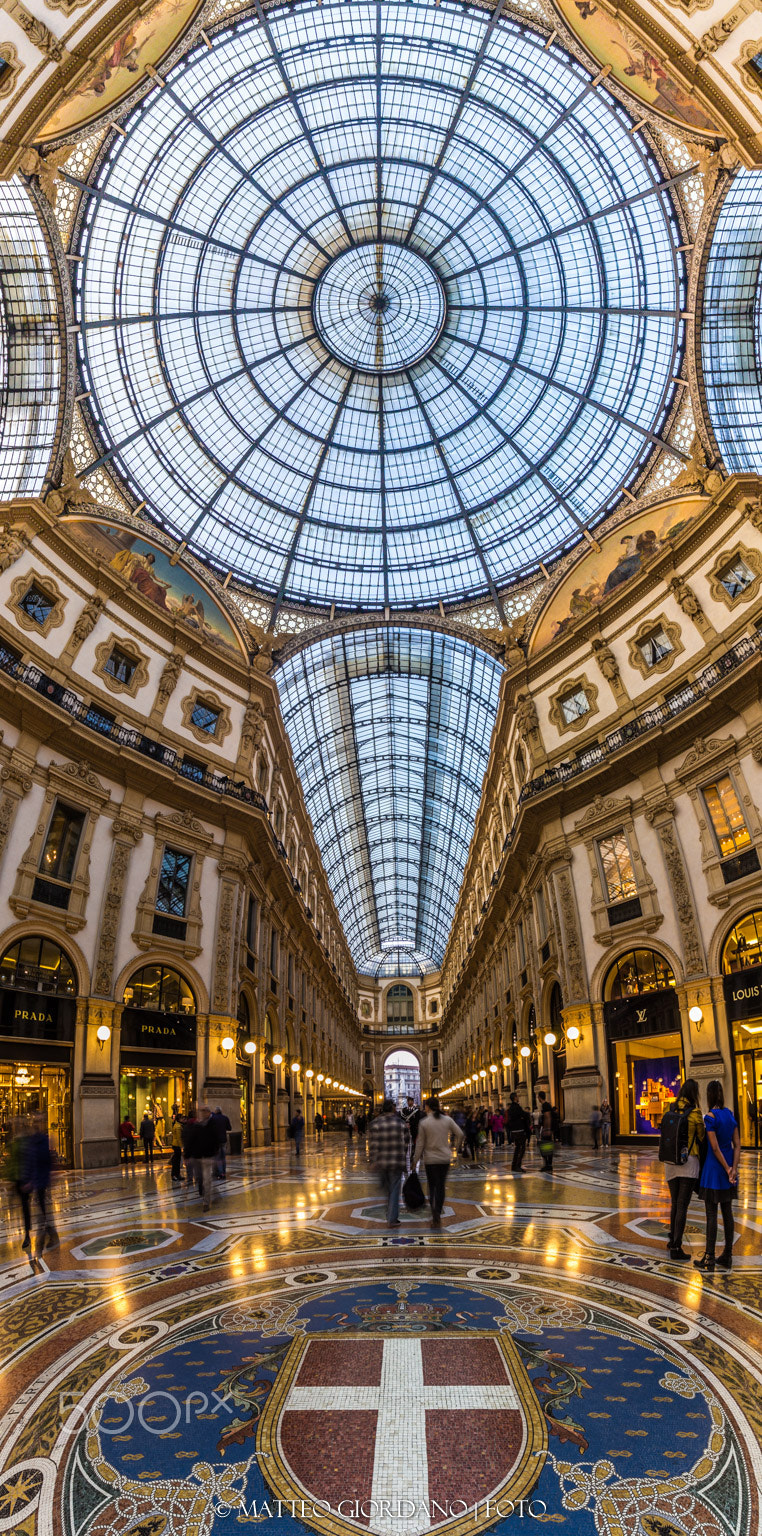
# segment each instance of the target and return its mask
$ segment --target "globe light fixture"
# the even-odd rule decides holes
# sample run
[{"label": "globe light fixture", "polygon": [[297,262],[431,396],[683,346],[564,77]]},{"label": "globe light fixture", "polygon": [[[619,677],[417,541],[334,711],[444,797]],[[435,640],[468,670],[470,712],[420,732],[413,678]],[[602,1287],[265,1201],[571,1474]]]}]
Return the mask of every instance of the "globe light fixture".
[{"label": "globe light fixture", "polygon": [[96,1036],[99,1045],[99,1049],[103,1050],[105,1043],[110,1039],[111,1033],[110,1027],[106,1024],[100,1024],[96,1032]]},{"label": "globe light fixture", "polygon": [[256,1043],[250,1039],[245,1041],[243,1049],[245,1053],[250,1056],[256,1052]]},{"label": "globe light fixture", "polygon": [[520,1049],[520,1054],[522,1058],[526,1058],[530,1057],[531,1053],[531,1048],[527,1045],[523,1045]]},{"label": "globe light fixture", "polygon": [[700,1030],[703,1019],[703,1010],[699,1005],[694,1005],[689,1010],[689,1019],[695,1026],[697,1031]]},{"label": "globe light fixture", "polygon": [[233,1039],[230,1035],[225,1035],[221,1041],[221,1051],[226,1055],[230,1053],[235,1047],[235,1043]]},{"label": "globe light fixture", "polygon": [[580,1040],[581,1036],[579,1028],[575,1025],[570,1025],[566,1031],[567,1039],[576,1044]]},{"label": "globe light fixture", "polygon": [[556,1045],[557,1041],[557,1035],[551,1030],[550,1030],[544,1034],[544,1042],[547,1046],[552,1047]]},{"label": "globe light fixture", "polygon": [[277,1052],[272,1055],[272,1061],[274,1066],[279,1066],[283,1061],[283,1055],[279,1052]]}]

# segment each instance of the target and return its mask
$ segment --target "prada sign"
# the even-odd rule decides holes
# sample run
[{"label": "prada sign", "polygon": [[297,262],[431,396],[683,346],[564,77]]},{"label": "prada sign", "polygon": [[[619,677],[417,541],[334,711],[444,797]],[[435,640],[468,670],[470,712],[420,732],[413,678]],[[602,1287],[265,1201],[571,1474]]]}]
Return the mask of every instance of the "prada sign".
[{"label": "prada sign", "polygon": [[724,997],[729,1021],[742,1020],[762,1015],[762,965],[746,968],[723,978]]},{"label": "prada sign", "polygon": [[129,1048],[145,1048],[158,1051],[163,1049],[194,1052],[196,1044],[196,1016],[129,1008],[125,1008],[122,1015],[121,1030],[121,1044]]},{"label": "prada sign", "polygon": [[678,1032],[680,1028],[678,1000],[675,991],[671,988],[609,1001],[604,1004],[604,1017],[609,1039],[632,1039],[653,1034]]},{"label": "prada sign", "polygon": [[3,991],[0,1009],[0,1031],[3,1036],[30,1040],[73,1041],[76,1015],[76,1002],[74,998],[47,995],[37,992]]}]

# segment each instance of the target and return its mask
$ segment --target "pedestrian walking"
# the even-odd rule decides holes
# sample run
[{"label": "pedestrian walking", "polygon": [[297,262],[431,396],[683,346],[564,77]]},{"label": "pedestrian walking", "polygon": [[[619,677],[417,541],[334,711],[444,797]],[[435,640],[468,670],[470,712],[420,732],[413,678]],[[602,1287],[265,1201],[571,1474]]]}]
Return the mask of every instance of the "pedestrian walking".
[{"label": "pedestrian walking", "polygon": [[388,1228],[399,1227],[399,1203],[403,1176],[406,1167],[409,1139],[407,1128],[397,1111],[395,1101],[387,1098],[383,1104],[381,1114],[371,1121],[369,1140],[369,1159],[386,1196],[386,1214]]},{"label": "pedestrian walking", "polygon": [[425,1100],[425,1114],[419,1121],[416,1141],[412,1159],[413,1167],[423,1158],[427,1181],[433,1227],[441,1225],[441,1216],[444,1203],[447,1176],[451,1162],[451,1145],[457,1151],[463,1139],[463,1132],[449,1115],[443,1114],[437,1096]]},{"label": "pedestrian walking", "polygon": [[471,1108],[467,1113],[464,1130],[466,1154],[474,1164],[478,1161],[480,1138],[480,1127],[478,1117]]},{"label": "pedestrian walking", "polygon": [[305,1121],[301,1110],[297,1109],[290,1122],[289,1128],[293,1142],[295,1154],[297,1158],[301,1156],[304,1141],[305,1127]]},{"label": "pedestrian walking", "polygon": [[146,1106],[139,1130],[140,1138],[143,1144],[145,1164],[153,1165],[155,1133],[155,1122]]},{"label": "pedestrian walking", "polygon": [[136,1143],[135,1128],[128,1115],[125,1115],[119,1127],[121,1158],[125,1163],[129,1162],[134,1165]]},{"label": "pedestrian walking", "polygon": [[355,1125],[355,1118],[352,1111],[348,1110],[345,1117],[345,1121],[348,1137],[348,1142],[352,1143],[354,1135]]},{"label": "pedestrian walking", "polygon": [[21,1171],[21,1183],[32,1204],[36,1206],[37,1224],[33,1262],[41,1256],[44,1247],[54,1247],[58,1245],[59,1239],[49,1208],[49,1192],[54,1162],[54,1157],[47,1132],[45,1116],[36,1114],[32,1120],[31,1134],[24,1140]]},{"label": "pedestrian walking", "polygon": [[[723,1086],[719,1080],[711,1080],[707,1085],[707,1114],[703,1117],[708,1140],[707,1154],[700,1178],[699,1194],[706,1204],[706,1250],[701,1260],[693,1260],[697,1269],[712,1272],[716,1265],[725,1270],[731,1270],[734,1233],[733,1199],[738,1195],[738,1170],[740,1158],[740,1138],[737,1122],[731,1111],[725,1107]],[[724,1236],[724,1248],[719,1257],[715,1258],[718,1220],[718,1208],[722,1213]]]},{"label": "pedestrian walking", "polygon": [[324,1128],[324,1118],[321,1112],[316,1112],[314,1118],[314,1127],[317,1145],[322,1144],[322,1140]]},{"label": "pedestrian walking", "polygon": [[553,1159],[555,1147],[555,1129],[553,1107],[544,1092],[538,1093],[539,1122],[538,1133],[539,1147],[543,1160],[540,1171],[553,1173]]},{"label": "pedestrian walking", "polygon": [[208,1105],[199,1106],[198,1119],[192,1123],[189,1141],[190,1158],[193,1162],[197,1189],[203,1200],[203,1210],[207,1211],[210,1207],[213,1195],[213,1173],[219,1149],[219,1134]]},{"label": "pedestrian walking", "polygon": [[602,1115],[600,1107],[596,1105],[591,1111],[589,1121],[592,1138],[592,1142],[594,1150],[599,1150],[600,1142],[602,1119]]},{"label": "pedestrian walking", "polygon": [[3,1174],[20,1203],[24,1228],[22,1250],[29,1250],[30,1246],[31,1211],[30,1193],[24,1182],[24,1170],[25,1148],[30,1132],[29,1122],[24,1118],[18,1116],[12,1123],[11,1138],[7,1148],[3,1166]]},{"label": "pedestrian walking", "polygon": [[175,1117],[172,1124],[171,1135],[171,1145],[172,1149],[171,1162],[171,1182],[175,1184],[182,1184],[181,1170],[183,1151],[182,1123],[179,1117]]},{"label": "pedestrian walking", "polygon": [[682,1246],[689,1204],[700,1175],[700,1151],[705,1138],[704,1122],[699,1105],[699,1087],[696,1079],[688,1078],[681,1086],[673,1109],[663,1116],[660,1133],[659,1159],[663,1164],[670,1196],[670,1229],[668,1246],[670,1259],[677,1262],[688,1262],[691,1256]]},{"label": "pedestrian walking", "polygon": [[214,1177],[222,1180],[226,1180],[227,1172],[226,1156],[227,1152],[227,1139],[232,1127],[228,1116],[224,1113],[219,1105],[210,1116],[215,1128],[218,1141],[217,1156],[215,1162]]},{"label": "pedestrian walking", "polygon": [[491,1125],[493,1145],[499,1149],[502,1148],[505,1142],[505,1122],[502,1109],[498,1109],[493,1115]]},{"label": "pedestrian walking", "polygon": [[517,1093],[513,1092],[510,1096],[508,1111],[508,1127],[513,1146],[513,1152],[511,1172],[524,1173],[523,1161],[526,1150],[529,1122],[528,1112],[521,1106]]},{"label": "pedestrian walking", "polygon": [[602,1146],[609,1149],[611,1142],[612,1107],[608,1100],[605,1098],[600,1107],[601,1115],[601,1132]]}]

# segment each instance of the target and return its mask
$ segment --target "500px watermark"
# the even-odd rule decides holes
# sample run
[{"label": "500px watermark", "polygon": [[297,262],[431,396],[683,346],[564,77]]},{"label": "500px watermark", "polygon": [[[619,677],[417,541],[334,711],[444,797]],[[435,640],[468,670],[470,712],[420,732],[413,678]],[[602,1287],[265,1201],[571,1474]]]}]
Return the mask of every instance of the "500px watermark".
[{"label": "500px watermark", "polygon": [[188,1426],[192,1419],[202,1416],[206,1419],[217,1417],[219,1411],[232,1415],[236,1407],[232,1399],[215,1391],[208,1394],[200,1390],[192,1391],[183,1397],[161,1390],[153,1390],[133,1398],[119,1397],[111,1399],[109,1405],[117,1412],[104,1420],[105,1404],[102,1400],[86,1409],[77,1394],[59,1394],[59,1410],[62,1418],[80,1415],[90,1428],[105,1436],[120,1436],[136,1425],[146,1432],[160,1437],[173,1432],[183,1423]]},{"label": "500px watermark", "polygon": [[483,1499],[473,1506],[462,1499],[440,1502],[434,1499],[417,1501],[409,1498],[389,1499],[344,1499],[333,1505],[328,1501],[285,1500],[277,1499],[247,1504],[243,1499],[233,1504],[216,1506],[215,1514],[222,1518],[236,1516],[259,1522],[288,1515],[298,1518],[319,1521],[337,1516],[356,1521],[360,1520],[375,1524],[400,1522],[407,1530],[413,1522],[422,1528],[455,1518],[467,1516],[476,1524],[515,1516],[519,1518],[544,1519],[548,1506],[539,1499]]}]

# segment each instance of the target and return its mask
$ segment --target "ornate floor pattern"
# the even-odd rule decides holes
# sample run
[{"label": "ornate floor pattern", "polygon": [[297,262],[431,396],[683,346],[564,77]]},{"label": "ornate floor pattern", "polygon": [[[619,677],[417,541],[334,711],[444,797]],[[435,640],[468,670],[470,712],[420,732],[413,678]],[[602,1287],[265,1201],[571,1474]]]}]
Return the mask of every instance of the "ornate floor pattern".
[{"label": "ornate floor pattern", "polygon": [[[745,1156],[733,1272],[709,1276],[670,1261],[666,1251],[666,1191],[651,1153],[562,1153],[552,1175],[512,1176],[504,1153],[476,1169],[461,1164],[451,1175],[441,1230],[410,1214],[390,1233],[362,1148],[329,1138],[324,1150],[310,1149],[301,1168],[285,1149],[235,1159],[209,1213],[184,1190],[174,1194],[167,1166],[61,1176],[54,1192],[61,1247],[47,1250],[36,1276],[21,1251],[18,1210],[6,1207],[0,1258],[0,1314],[4,1365],[0,1387],[0,1531],[33,1536],[213,1536],[264,1524],[265,1535],[422,1536],[429,1530],[460,1536],[489,1527],[509,1536],[547,1525],[584,1536],[759,1536],[762,1477],[762,1204],[756,1155]],[[703,1208],[694,1201],[686,1237],[695,1255],[703,1249]]]}]

